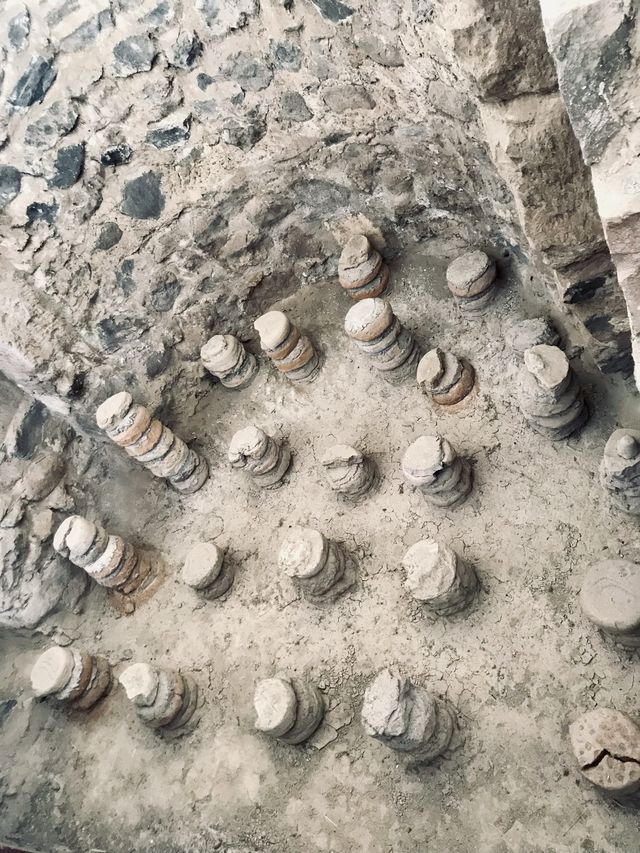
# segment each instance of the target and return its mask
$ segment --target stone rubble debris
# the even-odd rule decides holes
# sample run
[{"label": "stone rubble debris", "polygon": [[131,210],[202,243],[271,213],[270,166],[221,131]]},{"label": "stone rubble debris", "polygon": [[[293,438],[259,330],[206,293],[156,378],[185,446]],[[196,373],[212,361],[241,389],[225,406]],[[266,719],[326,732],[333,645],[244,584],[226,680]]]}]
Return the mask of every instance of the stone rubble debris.
[{"label": "stone rubble debris", "polygon": [[292,382],[310,382],[317,378],[320,362],[318,354],[309,338],[301,334],[299,330],[282,311],[270,311],[255,320],[254,327],[259,335],[262,349],[278,369]]},{"label": "stone rubble debris", "polygon": [[292,527],[281,546],[279,554],[279,565],[284,574],[291,578],[307,601],[317,605],[334,602],[343,594],[354,585],[355,579],[353,568],[340,545],[332,540],[327,539],[322,533],[314,529],[302,527]]},{"label": "stone rubble debris", "polygon": [[427,763],[432,761],[446,750],[452,738],[455,726],[454,712],[446,702],[435,698],[423,687],[413,685],[410,680],[385,668],[376,677],[365,692],[361,716],[365,732],[392,749],[407,753],[419,761]]},{"label": "stone rubble debris", "polygon": [[254,706],[256,714],[255,729],[286,744],[295,745],[300,744],[309,739],[321,724],[325,713],[325,703],[322,695],[315,685],[298,678],[276,677],[262,680],[257,683],[254,694]]},{"label": "stone rubble debris", "polygon": [[634,515],[640,515],[640,431],[629,429],[619,429],[614,431],[606,443],[603,457],[600,468],[600,482],[609,495],[612,502],[616,507],[627,513]]},{"label": "stone rubble debris", "polygon": [[204,344],[199,352],[204,366],[210,373],[218,378],[223,386],[227,388],[240,390],[248,386],[256,375],[259,368],[258,363],[254,355],[246,351],[242,343],[235,337],[231,335],[215,335]]},{"label": "stone rubble debris", "polygon": [[356,235],[351,238],[344,247],[339,260],[338,266],[339,282],[353,300],[358,301],[368,298],[378,297],[385,291],[389,281],[389,269],[381,255],[370,243],[366,235]]},{"label": "stone rubble debris", "polygon": [[112,682],[111,668],[107,660],[72,647],[52,646],[38,657],[31,671],[31,685],[36,697],[49,697],[75,710],[87,711],[108,693]]},{"label": "stone rubble debris", "polygon": [[243,469],[251,478],[253,482],[263,488],[270,488],[280,485],[291,464],[291,454],[289,448],[284,442],[280,443],[256,426],[250,425],[236,432],[231,440],[228,452],[228,460],[234,468]]},{"label": "stone rubble debris", "polygon": [[225,558],[225,551],[213,543],[205,542],[199,542],[191,547],[186,557],[182,573],[183,582],[200,593],[204,597],[208,599],[216,599],[225,594],[232,586],[235,572],[233,567]]},{"label": "stone rubble debris", "polygon": [[377,470],[373,460],[362,454],[359,450],[347,445],[338,444],[333,446],[325,451],[321,458],[321,463],[324,469],[327,481],[333,490],[352,499],[357,499],[363,497],[371,491],[377,480]]},{"label": "stone rubble debris", "polygon": [[436,404],[443,405],[454,405],[464,399],[473,389],[475,381],[475,372],[473,367],[466,359],[458,357],[454,354],[436,347],[424,355],[419,362],[417,370],[417,382]]},{"label": "stone rubble debris", "polygon": [[446,278],[449,289],[454,296],[457,304],[464,313],[472,315],[479,315],[485,312],[489,303],[493,300],[496,289],[496,265],[494,260],[481,250],[473,250],[460,256],[450,263],[447,269]]},{"label": "stone rubble debris", "polygon": [[174,733],[182,732],[192,719],[198,705],[198,686],[191,677],[169,669],[151,666],[145,663],[134,663],[120,674],[119,681],[124,688],[128,698],[134,705],[139,719],[149,727],[163,732]]},{"label": "stone rubble debris", "polygon": [[118,445],[124,448],[128,455],[145,466],[157,477],[166,478],[175,489],[185,494],[192,494],[203,486],[209,475],[207,462],[167,427],[153,417],[145,407],[136,403],[128,392],[120,392],[110,397],[99,406],[96,415],[97,425]]},{"label": "stone rubble debris", "polygon": [[468,460],[459,457],[450,443],[440,435],[423,435],[411,444],[404,454],[402,461],[402,469],[405,479],[413,485],[419,487],[427,500],[436,506],[451,508],[461,505],[471,492],[473,484],[473,474]]},{"label": "stone rubble debris", "polygon": [[544,316],[517,321],[507,325],[504,335],[505,342],[522,362],[525,351],[530,348],[539,345],[560,346],[560,336],[550,320]]},{"label": "stone rubble debris", "polygon": [[411,332],[403,327],[387,301],[377,298],[368,298],[358,302],[347,313],[344,323],[345,332],[355,343],[358,348],[367,355],[373,365],[391,382],[398,383],[406,379],[415,377],[417,365],[421,355],[420,350]]},{"label": "stone rubble debris", "polygon": [[569,728],[571,744],[583,777],[603,793],[624,804],[637,804],[640,800],[640,728],[633,719],[623,712],[607,708],[596,708],[581,715]]},{"label": "stone rubble debris", "polygon": [[586,406],[582,389],[572,370],[568,359],[564,352],[557,347],[546,345],[537,345],[524,352],[524,364],[519,375],[518,398],[521,410],[532,428],[554,441],[566,438],[582,428],[588,418],[588,410]]},{"label": "stone rubble debris", "polygon": [[73,515],[66,518],[57,529],[53,541],[53,546],[58,553],[82,569],[98,584],[125,594],[131,594],[149,581],[152,573],[152,564],[147,555],[138,552],[136,548],[119,536],[109,534],[99,525],[79,515]]},{"label": "stone rubble debris", "polygon": [[406,572],[406,587],[414,599],[422,603],[430,610],[439,616],[448,616],[458,612],[467,607],[475,596],[478,586],[478,581],[475,571],[450,547],[431,539],[425,539],[417,542],[408,549],[403,560],[403,566]]},{"label": "stone rubble debris", "polygon": [[583,582],[580,594],[580,602],[583,612],[592,623],[622,646],[633,648],[640,647],[640,566],[625,559],[613,559],[598,562],[589,569]]}]

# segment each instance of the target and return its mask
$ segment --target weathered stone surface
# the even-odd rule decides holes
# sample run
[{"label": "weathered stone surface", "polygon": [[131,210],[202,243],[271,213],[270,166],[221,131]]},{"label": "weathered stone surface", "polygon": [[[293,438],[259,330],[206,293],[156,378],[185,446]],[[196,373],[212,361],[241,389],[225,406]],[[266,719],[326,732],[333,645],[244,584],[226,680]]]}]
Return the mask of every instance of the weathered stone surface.
[{"label": "weathered stone surface", "polygon": [[189,138],[190,132],[190,122],[187,120],[181,125],[160,128],[149,131],[144,140],[159,149],[171,148],[184,142]]},{"label": "weathered stone surface", "polygon": [[113,49],[114,69],[116,76],[125,77],[150,70],[157,53],[153,42],[148,35],[132,36],[117,43]]},{"label": "weathered stone surface", "polygon": [[60,51],[73,53],[84,49],[91,45],[103,31],[113,28],[114,22],[111,11],[109,8],[103,10],[93,17],[86,20],[67,36],[60,41]]},{"label": "weathered stone surface", "polygon": [[8,26],[7,37],[12,48],[17,52],[24,50],[28,43],[31,26],[31,17],[28,8],[25,8],[13,17],[10,21]]},{"label": "weathered stone surface", "polygon": [[286,121],[299,122],[305,122],[314,116],[309,108],[303,96],[296,92],[291,91],[283,93],[280,103],[280,118]]},{"label": "weathered stone surface", "polygon": [[323,93],[323,98],[326,104],[330,109],[339,114],[351,110],[372,110],[375,106],[375,101],[364,86],[358,85],[339,84],[326,88]]},{"label": "weathered stone surface", "polygon": [[275,66],[280,69],[291,71],[299,71],[302,65],[302,52],[298,46],[290,42],[286,42],[271,40],[269,45],[271,58]]},{"label": "weathered stone surface", "polygon": [[139,177],[127,182],[124,187],[121,208],[122,212],[128,216],[138,219],[158,219],[163,210],[165,205],[165,197],[161,190],[161,178],[159,174],[153,171],[148,171]]},{"label": "weathered stone surface", "polygon": [[37,102],[41,102],[56,79],[56,72],[50,60],[40,55],[34,55],[27,68],[17,82],[9,97],[9,102],[17,107],[28,107]]},{"label": "weathered stone surface", "polygon": [[232,56],[224,62],[221,68],[221,73],[224,78],[237,82],[243,89],[255,92],[264,90],[270,85],[273,78],[273,73],[265,63],[248,53],[240,52]]},{"label": "weathered stone surface", "polygon": [[203,46],[196,32],[181,32],[173,44],[169,53],[168,58],[169,64],[177,68],[185,69],[191,69],[196,63],[203,50]]},{"label": "weathered stone surface", "polygon": [[10,423],[5,436],[3,445],[6,452],[9,456],[14,456],[25,459],[32,457],[41,440],[45,412],[43,403],[25,398],[24,402],[20,405]]},{"label": "weathered stone surface", "polygon": [[349,17],[354,13],[354,10],[340,0],[311,0],[323,17],[331,21],[336,23]]},{"label": "weathered stone surface", "polygon": [[108,166],[118,166],[129,162],[133,154],[132,148],[127,143],[121,143],[115,146],[111,146],[103,151],[100,158],[102,164]]},{"label": "weathered stone surface", "polygon": [[46,149],[54,147],[58,140],[73,130],[78,120],[79,110],[71,100],[61,100],[53,103],[40,118],[26,127],[24,138],[25,145]]},{"label": "weathered stone surface", "polygon": [[50,186],[61,189],[67,189],[77,182],[82,174],[85,160],[85,150],[84,143],[80,143],[75,145],[60,148],[57,153],[54,165],[54,173],[49,182]]},{"label": "weathered stone surface", "polygon": [[0,210],[2,210],[20,193],[22,176],[19,170],[12,166],[6,165],[0,165]]},{"label": "weathered stone surface", "polygon": [[105,251],[111,249],[120,241],[123,232],[115,222],[106,222],[99,232],[95,247],[97,249]]}]

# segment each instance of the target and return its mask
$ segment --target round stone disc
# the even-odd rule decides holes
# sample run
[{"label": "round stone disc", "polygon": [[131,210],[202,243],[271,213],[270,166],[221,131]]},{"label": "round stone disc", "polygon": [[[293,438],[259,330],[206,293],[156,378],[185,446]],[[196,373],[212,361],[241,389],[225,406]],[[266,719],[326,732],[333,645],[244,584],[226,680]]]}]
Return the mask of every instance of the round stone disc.
[{"label": "round stone disc", "polygon": [[200,351],[201,359],[205,366],[217,371],[224,372],[233,369],[236,365],[242,350],[242,346],[236,338],[230,335],[215,335],[204,344]]},{"label": "round stone disc", "polygon": [[636,791],[640,785],[640,729],[629,716],[617,710],[606,708],[597,708],[582,715],[569,728],[572,747],[582,773],[593,784],[602,790],[612,794],[625,795]]},{"label": "round stone disc", "polygon": [[383,669],[365,691],[361,715],[363,726],[368,735],[380,738],[391,738],[401,736],[406,730],[409,720],[411,708],[407,700],[408,683],[405,679],[388,669]]},{"label": "round stone disc", "polygon": [[252,425],[235,432],[231,440],[228,453],[229,459],[233,462],[241,457],[253,457],[258,458],[263,455],[267,447],[268,441],[268,436],[260,429]]},{"label": "round stone disc", "polygon": [[215,581],[220,574],[224,557],[224,550],[213,543],[201,542],[194,545],[187,554],[182,573],[182,580],[189,586],[195,589],[204,589]]},{"label": "round stone disc", "polygon": [[449,591],[456,581],[457,556],[452,549],[431,539],[425,539],[418,542],[409,548],[404,557],[403,564],[407,574],[406,587],[416,600],[428,602]]},{"label": "round stone disc", "polygon": [[128,392],[124,391],[116,394],[110,397],[99,406],[96,412],[96,421],[99,428],[105,430],[114,426],[126,416],[133,403],[133,398]]},{"label": "round stone disc", "polygon": [[562,384],[566,379],[571,369],[567,357],[564,352],[557,347],[541,344],[530,348],[524,352],[524,360],[527,370],[535,376],[538,383],[546,389],[553,390]]},{"label": "round stone disc", "polygon": [[584,580],[580,594],[580,602],[584,613],[593,623],[607,632],[623,634],[640,630],[640,566],[625,560],[618,559],[599,562],[590,568]]},{"label": "round stone disc", "polygon": [[254,706],[256,713],[255,729],[275,737],[279,737],[291,729],[295,722],[297,709],[297,702],[296,695],[290,683],[280,678],[271,678],[260,681],[256,686],[254,694]]},{"label": "round stone disc", "polygon": [[129,700],[140,705],[149,705],[154,702],[158,690],[159,680],[159,674],[156,669],[145,663],[134,663],[123,671],[120,675],[118,680],[124,688]]},{"label": "round stone disc", "polygon": [[482,277],[487,271],[493,262],[486,253],[480,250],[473,250],[460,256],[450,263],[447,269],[446,274],[447,283],[453,288],[464,293],[470,288],[472,284]]},{"label": "round stone disc", "polygon": [[310,528],[296,527],[291,530],[282,545],[279,554],[279,564],[282,571],[288,576],[294,578],[309,578],[318,574],[325,564],[327,555],[327,542],[324,536],[318,531]]},{"label": "round stone disc", "polygon": [[344,328],[348,335],[356,340],[369,341],[379,337],[392,324],[394,317],[393,312],[388,302],[379,298],[369,298],[360,301],[350,308],[345,317]]},{"label": "round stone disc", "polygon": [[265,350],[271,350],[275,349],[282,344],[290,332],[291,324],[287,316],[282,311],[270,311],[258,318],[254,323],[254,327],[258,332],[261,344]]},{"label": "round stone disc", "polygon": [[37,658],[31,672],[31,684],[36,696],[45,696],[60,691],[68,682],[73,672],[75,662],[72,650],[54,645]]}]

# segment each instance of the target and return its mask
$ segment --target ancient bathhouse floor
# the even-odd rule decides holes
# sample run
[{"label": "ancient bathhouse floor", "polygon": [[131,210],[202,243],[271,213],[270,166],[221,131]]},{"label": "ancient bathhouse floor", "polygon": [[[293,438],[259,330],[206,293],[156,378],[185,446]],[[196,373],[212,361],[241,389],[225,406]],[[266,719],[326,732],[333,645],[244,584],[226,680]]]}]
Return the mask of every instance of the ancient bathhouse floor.
[{"label": "ancient bathhouse floor", "polygon": [[[341,329],[350,302],[334,282],[302,289],[280,305],[315,337],[327,357],[318,381],[295,389],[263,362],[257,382],[239,394],[212,384],[194,407],[181,406],[180,388],[168,423],[207,455],[213,472],[207,485],[191,499],[178,496],[111,446],[99,450],[85,475],[87,507],[108,529],[165,554],[168,575],[154,596],[126,617],[112,607],[103,588],[93,588],[82,614],[57,617],[59,631],[87,649],[101,653],[120,669],[134,659],[192,671],[206,699],[198,729],[187,738],[165,742],[140,725],[121,688],[90,715],[72,716],[29,698],[28,675],[40,640],[4,639],[1,698],[18,698],[0,728],[2,779],[0,834],[43,851],[154,851],[265,850],[281,853],[422,853],[638,851],[637,816],[605,802],[579,779],[567,739],[568,724],[577,714],[598,704],[635,713],[640,697],[638,662],[607,644],[580,616],[575,593],[590,562],[618,554],[640,559],[637,522],[611,510],[599,489],[597,470],[606,438],[615,425],[636,423],[638,412],[631,392],[573,364],[586,385],[594,416],[579,437],[553,445],[530,431],[514,403],[514,359],[502,342],[505,322],[537,312],[507,280],[491,314],[483,322],[460,320],[444,288],[444,264],[416,257],[394,266],[390,302],[424,346],[441,345],[469,358],[477,369],[479,389],[457,412],[434,411],[416,386],[390,387],[356,354]],[[394,665],[459,708],[459,747],[427,768],[416,768],[364,734],[359,723],[360,698],[369,679],[386,665]],[[305,674],[326,692],[338,736],[322,749],[287,747],[253,733],[252,693],[255,680],[278,671]],[[291,524],[316,526],[356,555],[360,572],[357,590],[321,611],[300,600],[277,568],[277,550]],[[427,617],[403,589],[402,554],[424,536],[442,537],[475,566],[483,588],[472,609],[448,620]],[[441,432],[472,461],[477,485],[469,501],[450,513],[434,509],[403,483],[399,464],[403,451],[420,433]],[[283,488],[260,494],[226,464],[226,449],[233,432],[251,421],[291,442],[295,463]],[[317,460],[333,442],[352,443],[373,455],[383,474],[382,489],[358,507],[341,502],[325,486]],[[178,578],[188,546],[204,537],[226,545],[239,568],[228,600],[203,604]]]}]

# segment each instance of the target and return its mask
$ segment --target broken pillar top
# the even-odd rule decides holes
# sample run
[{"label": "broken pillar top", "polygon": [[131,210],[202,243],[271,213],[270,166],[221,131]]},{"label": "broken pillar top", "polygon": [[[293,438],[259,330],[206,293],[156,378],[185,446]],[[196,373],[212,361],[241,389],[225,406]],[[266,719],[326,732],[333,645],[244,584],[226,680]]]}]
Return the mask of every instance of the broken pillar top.
[{"label": "broken pillar top", "polygon": [[254,327],[258,332],[262,347],[267,350],[273,350],[280,346],[285,340],[291,331],[291,323],[287,316],[281,311],[274,310],[264,314],[254,322]]},{"label": "broken pillar top", "polygon": [[390,304],[385,300],[378,298],[367,298],[358,302],[350,308],[345,317],[344,326],[346,332],[353,339],[361,341],[369,341],[381,336],[393,321],[394,315]]},{"label": "broken pillar top", "polygon": [[339,468],[358,464],[363,461],[363,454],[355,448],[347,445],[339,444],[327,449],[323,454],[320,461],[323,466],[329,468]]},{"label": "broken pillar top", "polygon": [[564,352],[557,347],[544,344],[540,344],[526,350],[524,354],[524,361],[527,369],[536,379],[539,385],[548,390],[553,390],[565,382],[571,370],[568,359]]},{"label": "broken pillar top", "polygon": [[254,696],[254,706],[256,713],[255,727],[258,730],[275,737],[281,736],[291,729],[295,722],[297,709],[297,698],[292,686],[287,680],[278,677],[262,680],[256,685]]},{"label": "broken pillar top", "polygon": [[640,786],[640,728],[628,715],[617,710],[605,708],[596,708],[580,716],[569,728],[571,743],[582,773],[593,784],[599,788],[612,794],[624,795],[635,792]]},{"label": "broken pillar top", "polygon": [[450,263],[446,272],[446,276],[447,282],[452,289],[459,290],[463,293],[469,290],[473,284],[487,272],[493,264],[493,260],[482,250],[476,249],[463,254]]},{"label": "broken pillar top", "polygon": [[236,432],[233,436],[230,443],[228,455],[231,462],[234,463],[240,461],[246,457],[259,457],[263,455],[267,448],[269,440],[269,436],[262,430],[254,425],[250,425]]},{"label": "broken pillar top", "polygon": [[31,684],[36,696],[46,696],[57,692],[63,689],[71,677],[74,669],[75,659],[71,649],[58,646],[53,646],[38,657],[31,671]]},{"label": "broken pillar top", "polygon": [[128,413],[133,403],[133,399],[129,392],[123,391],[109,397],[99,406],[96,412],[96,421],[99,428],[106,430],[112,428],[120,422]]},{"label": "broken pillar top", "polygon": [[605,631],[613,634],[640,631],[640,566],[632,562],[621,559],[599,561],[589,569],[583,582],[580,594],[581,607],[588,619]]},{"label": "broken pillar top", "polygon": [[219,577],[224,559],[224,550],[211,542],[199,542],[192,546],[187,554],[182,573],[182,580],[189,586],[195,589],[203,589],[210,585]]},{"label": "broken pillar top", "polygon": [[421,436],[413,442],[405,452],[402,461],[402,469],[406,477],[412,482],[419,485],[426,480],[430,478],[444,467],[455,460],[456,454],[449,442],[441,436],[434,435]]},{"label": "broken pillar top", "polygon": [[450,590],[456,579],[457,556],[452,549],[432,539],[425,539],[417,542],[408,549],[403,560],[403,565],[406,571],[406,586],[414,598],[420,601],[429,601],[436,599]]},{"label": "broken pillar top", "polygon": [[428,390],[432,390],[436,387],[443,376],[445,368],[445,354],[440,348],[436,347],[425,354],[421,359],[418,365],[417,372],[417,380],[418,384],[424,384]]},{"label": "broken pillar top", "polygon": [[326,563],[328,543],[323,534],[314,529],[301,527],[293,527],[282,544],[279,554],[279,566],[287,576],[294,578],[308,578],[317,575]]},{"label": "broken pillar top", "polygon": [[123,671],[119,677],[119,681],[125,690],[127,697],[136,704],[141,705],[150,705],[155,700],[159,684],[159,674],[157,669],[145,663],[134,663]]},{"label": "broken pillar top", "polygon": [[396,737],[402,735],[406,730],[408,723],[411,709],[407,697],[410,687],[410,683],[402,677],[388,669],[383,669],[376,677],[367,688],[365,692],[362,710],[362,722],[367,734],[377,737]]},{"label": "broken pillar top", "polygon": [[231,370],[238,362],[239,351],[242,347],[238,339],[231,335],[216,335],[211,338],[201,347],[200,354],[202,361],[218,370],[222,371]]},{"label": "broken pillar top", "polygon": [[371,251],[371,247],[368,238],[364,235],[353,235],[345,245],[342,251],[339,261],[339,271],[346,270],[356,269],[368,259]]},{"label": "broken pillar top", "polygon": [[88,552],[95,540],[98,531],[94,523],[79,515],[72,515],[65,519],[59,526],[54,536],[53,545],[55,550],[65,556],[82,556]]}]

